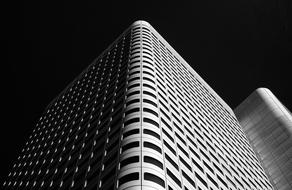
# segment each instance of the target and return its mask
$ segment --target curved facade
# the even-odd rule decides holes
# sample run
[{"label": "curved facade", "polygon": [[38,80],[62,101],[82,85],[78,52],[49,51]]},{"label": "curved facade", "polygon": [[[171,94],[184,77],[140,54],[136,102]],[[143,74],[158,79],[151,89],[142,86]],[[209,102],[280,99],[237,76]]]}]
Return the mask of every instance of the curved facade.
[{"label": "curved facade", "polygon": [[4,189],[76,189],[135,190],[139,189],[160,190],[164,189],[171,190],[234,190],[259,189],[268,190],[273,189],[268,180],[234,114],[230,108],[209,86],[157,32],[150,24],[144,21],[136,21],[112,44],[73,82],[49,105],[37,125],[30,138],[4,184]]},{"label": "curved facade", "polygon": [[235,109],[235,113],[252,146],[256,152],[270,179],[276,190],[288,190],[292,189],[292,117],[291,112],[284,107],[279,100],[275,97],[271,91],[265,88],[259,88],[254,92]]}]

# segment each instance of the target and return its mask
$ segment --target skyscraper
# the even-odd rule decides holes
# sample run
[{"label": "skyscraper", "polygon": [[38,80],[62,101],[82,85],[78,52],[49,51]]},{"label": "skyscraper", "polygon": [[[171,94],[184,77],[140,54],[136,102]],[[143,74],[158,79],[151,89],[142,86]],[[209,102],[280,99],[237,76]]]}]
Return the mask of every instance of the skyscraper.
[{"label": "skyscraper", "polygon": [[290,111],[283,106],[281,102],[275,97],[271,91],[265,88],[259,88],[241,103],[235,110],[236,115],[245,133],[263,166],[266,171],[275,190],[288,190],[292,189],[292,116]]},{"label": "skyscraper", "polygon": [[37,124],[17,161],[4,184],[5,189],[134,189],[148,189],[219,190],[273,189],[232,110],[186,62],[157,32],[150,24],[144,21],[136,21],[63,91],[47,108]]}]

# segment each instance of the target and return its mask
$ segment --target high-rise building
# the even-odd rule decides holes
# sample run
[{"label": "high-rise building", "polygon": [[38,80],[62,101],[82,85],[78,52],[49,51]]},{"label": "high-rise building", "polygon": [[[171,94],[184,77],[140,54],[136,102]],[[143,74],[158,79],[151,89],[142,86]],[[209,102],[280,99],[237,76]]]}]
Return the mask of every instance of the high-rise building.
[{"label": "high-rise building", "polygon": [[273,189],[232,110],[186,62],[157,32],[151,25],[144,21],[136,21],[112,44],[48,106],[38,122],[23,150],[4,184],[4,189],[118,189],[137,190],[135,189],[202,190],[268,190]]},{"label": "high-rise building", "polygon": [[275,97],[271,91],[265,88],[260,88],[255,91],[238,106],[234,111],[244,131],[268,176],[275,190],[292,190],[292,116],[290,111],[283,106],[281,102]]}]

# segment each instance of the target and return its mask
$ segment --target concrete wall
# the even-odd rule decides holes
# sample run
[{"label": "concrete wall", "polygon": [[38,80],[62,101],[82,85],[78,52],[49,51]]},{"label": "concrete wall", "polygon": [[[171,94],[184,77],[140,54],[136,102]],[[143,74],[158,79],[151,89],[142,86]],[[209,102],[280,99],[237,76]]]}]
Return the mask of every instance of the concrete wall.
[{"label": "concrete wall", "polygon": [[267,173],[276,190],[292,190],[292,119],[291,112],[285,108],[269,89],[264,88],[260,88],[255,91],[237,107],[234,111],[242,127]]}]

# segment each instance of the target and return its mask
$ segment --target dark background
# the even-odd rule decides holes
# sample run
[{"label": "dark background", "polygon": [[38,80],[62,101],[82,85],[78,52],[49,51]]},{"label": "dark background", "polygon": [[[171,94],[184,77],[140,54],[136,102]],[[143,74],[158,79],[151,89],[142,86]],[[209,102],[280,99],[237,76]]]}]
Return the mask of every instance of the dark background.
[{"label": "dark background", "polygon": [[291,30],[291,0],[216,0],[190,1],[186,3],[182,1],[168,1],[164,2],[158,1],[80,1],[76,3],[69,1],[55,4],[50,1],[34,2],[27,2],[20,8],[1,16],[1,44],[5,50],[1,51],[2,83],[1,95],[5,94],[1,107],[3,111],[1,125],[1,184],[19,154],[46,105],[55,97],[96,57],[127,28],[130,24],[139,19],[148,21],[233,109],[254,90],[259,87],[268,87],[291,111],[292,107],[291,72],[292,55]]}]

